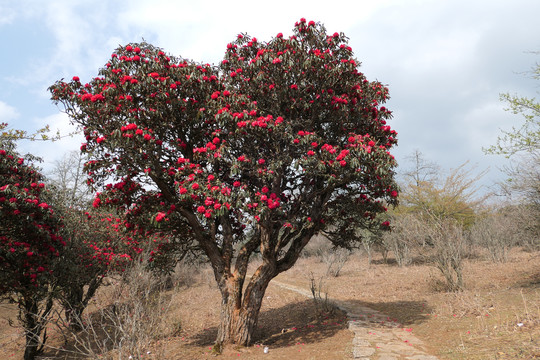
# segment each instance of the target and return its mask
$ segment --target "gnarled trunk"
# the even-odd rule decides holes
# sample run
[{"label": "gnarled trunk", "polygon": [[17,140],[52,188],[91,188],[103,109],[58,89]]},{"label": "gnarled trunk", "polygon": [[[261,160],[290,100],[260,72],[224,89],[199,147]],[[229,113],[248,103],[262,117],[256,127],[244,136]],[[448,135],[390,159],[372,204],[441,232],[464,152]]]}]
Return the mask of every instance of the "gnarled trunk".
[{"label": "gnarled trunk", "polygon": [[226,344],[230,343],[247,346],[251,343],[252,337],[258,321],[258,316],[264,295],[270,281],[276,274],[274,268],[263,265],[255,272],[242,295],[242,291],[244,280],[243,278],[228,277],[220,288],[222,297],[220,323],[216,344]]}]

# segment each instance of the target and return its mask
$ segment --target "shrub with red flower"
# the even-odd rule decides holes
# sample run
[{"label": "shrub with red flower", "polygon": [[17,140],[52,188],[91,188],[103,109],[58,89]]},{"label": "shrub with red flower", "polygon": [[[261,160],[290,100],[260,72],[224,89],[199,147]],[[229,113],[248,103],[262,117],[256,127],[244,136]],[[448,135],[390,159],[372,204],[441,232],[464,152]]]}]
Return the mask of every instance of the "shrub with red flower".
[{"label": "shrub with red flower", "polygon": [[60,221],[47,202],[47,191],[43,183],[43,179],[37,169],[16,153],[10,150],[0,150],[0,297],[8,298],[19,305],[21,323],[25,329],[26,339],[25,359],[35,357],[41,350],[44,340],[40,338],[52,306],[53,287],[55,280],[54,265],[59,258],[66,244],[59,234],[61,227]]},{"label": "shrub with red flower", "polygon": [[[53,102],[62,104],[69,116],[85,128],[86,144],[83,150],[92,156],[86,167],[91,183],[101,190],[96,206],[114,206],[126,214],[129,223],[144,228],[153,226],[187,243],[196,242],[211,262],[223,299],[217,342],[248,344],[257,322],[258,313],[265,290],[272,278],[292,267],[313,235],[322,233],[337,246],[349,247],[362,240],[360,229],[380,229],[382,221],[376,216],[397,203],[394,169],[397,164],[390,152],[396,141],[396,132],[387,125],[392,113],[382,105],[388,98],[388,90],[382,83],[366,80],[342,32],[329,35],[321,24],[303,20],[296,24],[293,35],[287,38],[281,34],[265,43],[244,34],[226,46],[225,59],[217,66],[197,63],[165,54],[162,50],[146,43],[134,44],[119,48],[86,89],[76,81],[59,81],[50,88]],[[248,260],[255,251],[260,251],[263,262],[247,281]],[[132,62],[133,47],[139,47],[142,61]],[[85,100],[86,94],[101,94],[104,98],[94,102]],[[139,80],[137,84],[125,81],[125,76]]]}]

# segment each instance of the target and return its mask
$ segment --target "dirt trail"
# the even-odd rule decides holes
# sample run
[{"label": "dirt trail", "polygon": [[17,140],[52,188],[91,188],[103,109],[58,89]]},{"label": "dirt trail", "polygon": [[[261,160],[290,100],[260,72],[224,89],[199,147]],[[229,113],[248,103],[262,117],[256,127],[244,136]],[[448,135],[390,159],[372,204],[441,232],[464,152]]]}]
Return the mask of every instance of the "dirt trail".
[{"label": "dirt trail", "polygon": [[[349,326],[349,330],[355,334],[353,341],[353,358],[365,360],[439,360],[436,356],[427,354],[422,341],[415,337],[412,333],[411,329],[404,328],[385,315],[375,310],[345,301],[332,299],[327,299],[335,304],[339,308],[347,313]],[[309,290],[273,280],[270,284],[298,293],[307,297],[313,297]]]}]

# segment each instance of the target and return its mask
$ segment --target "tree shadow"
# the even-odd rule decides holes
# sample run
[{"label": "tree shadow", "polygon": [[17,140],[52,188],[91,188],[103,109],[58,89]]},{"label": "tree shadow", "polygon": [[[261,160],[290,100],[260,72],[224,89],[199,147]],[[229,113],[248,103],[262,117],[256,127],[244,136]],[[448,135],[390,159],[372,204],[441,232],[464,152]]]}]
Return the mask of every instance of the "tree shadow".
[{"label": "tree shadow", "polygon": [[434,309],[430,306],[428,306],[427,301],[403,301],[381,302],[372,302],[362,301],[355,299],[346,300],[347,303],[358,309],[365,308],[375,310],[381,313],[385,317],[381,320],[381,316],[375,316],[368,311],[364,313],[361,311],[358,312],[364,316],[359,320],[365,320],[374,326],[386,326],[393,325],[408,326],[421,323],[427,321]]},{"label": "tree shadow", "polygon": [[[320,314],[315,302],[310,298],[300,302],[291,303],[281,307],[261,311],[259,318],[259,325],[253,337],[252,344],[272,345],[273,348],[287,347],[301,342],[306,344],[319,342],[324,339],[333,337],[341,330],[348,328],[348,319],[345,312],[335,308],[330,313]],[[428,306],[426,301],[365,302],[354,299],[345,301],[357,309],[366,308],[378,311],[385,316],[381,322],[381,316],[374,316],[372,312],[366,311],[363,320],[367,321],[370,327],[384,327],[409,326],[427,321],[434,309]],[[212,346],[217,336],[217,327],[211,327],[194,335],[186,345],[195,347]]]},{"label": "tree shadow", "polygon": [[[306,299],[300,302],[291,303],[281,307],[261,311],[259,318],[258,325],[252,339],[252,344],[258,344],[271,345],[275,348],[287,347],[295,344],[299,342],[304,343],[315,343],[319,342],[323,339],[332,337],[339,331],[348,327],[347,318],[345,313],[339,309],[335,308],[329,313],[320,314],[313,300]],[[194,335],[186,345],[197,347],[213,345],[217,335],[217,327],[211,327]]]},{"label": "tree shadow", "polygon": [[512,287],[516,288],[531,289],[535,289],[540,288],[540,272],[536,273],[530,274],[523,279],[515,283]]}]

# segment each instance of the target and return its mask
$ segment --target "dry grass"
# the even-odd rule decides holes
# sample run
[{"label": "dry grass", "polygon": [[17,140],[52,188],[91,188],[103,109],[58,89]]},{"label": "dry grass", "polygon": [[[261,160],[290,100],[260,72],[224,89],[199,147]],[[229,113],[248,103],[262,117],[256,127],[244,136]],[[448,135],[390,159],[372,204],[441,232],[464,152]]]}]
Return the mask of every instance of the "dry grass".
[{"label": "dry grass", "polygon": [[[506,263],[494,263],[483,260],[486,256],[464,261],[465,291],[456,293],[443,292],[439,286],[442,279],[434,268],[422,263],[405,267],[383,263],[381,258],[375,257],[373,264],[369,267],[367,258],[354,254],[346,264],[338,277],[324,277],[323,288],[330,297],[357,303],[383,312],[403,325],[413,329],[414,334],[425,342],[432,353],[443,359],[540,359],[540,254],[512,250]],[[310,299],[271,284],[264,299],[257,332],[254,337],[254,345],[248,348],[227,347],[220,358],[260,359],[263,355],[263,347],[267,345],[271,351],[263,357],[267,359],[351,359],[352,333],[348,332],[344,314],[338,312],[326,319],[318,317],[315,303]],[[179,281],[174,289],[170,290],[171,304],[163,316],[162,334],[147,345],[150,354],[140,359],[205,359],[214,358],[210,351],[217,332],[220,297],[208,268],[195,274],[187,272],[192,281]],[[14,318],[16,314],[14,306],[0,304],[0,359],[17,359],[22,357],[22,331],[7,325],[7,318]],[[326,275],[327,265],[317,257],[299,259],[297,266],[278,277],[278,281],[309,289],[311,277],[317,279]],[[49,351],[49,358],[63,358]],[[52,336],[52,344],[60,339]]]},{"label": "dry grass", "polygon": [[[320,317],[313,301],[295,293],[271,285],[266,294],[261,311],[258,330],[254,336],[254,345],[248,348],[238,347],[226,347],[221,358],[259,359],[263,354],[264,346],[269,347],[269,353],[265,355],[265,359],[313,359],[317,358],[350,359],[352,335],[348,330],[345,314],[339,311],[325,317]],[[209,269],[203,269],[187,287],[181,281],[179,286],[168,292],[171,297],[170,306],[161,315],[161,335],[147,344],[145,350],[150,353],[134,359],[208,359],[216,357],[210,352],[218,331],[220,295],[214,285]],[[0,359],[21,359],[24,340],[21,330],[7,326],[7,318],[15,319],[17,309],[9,305],[0,304],[2,311],[0,329]],[[61,348],[74,351],[75,343],[64,344],[61,336],[53,333],[48,344],[56,348],[47,350],[42,359],[86,359],[87,357],[75,354],[66,354],[56,349]],[[102,314],[96,307],[104,299],[110,299],[111,288],[103,288],[89,309],[93,317]],[[102,353],[100,359],[119,358],[118,352]]]},{"label": "dry grass", "polygon": [[[488,258],[487,254],[474,260],[465,260],[465,290],[457,293],[442,292],[443,279],[435,269],[425,264],[419,264],[401,268],[394,264],[383,264],[381,258],[375,258],[374,265],[369,266],[366,258],[354,256],[344,267],[340,276],[336,278],[326,278],[326,289],[332,297],[353,302],[379,310],[405,326],[413,328],[414,333],[428,345],[430,352],[444,359],[529,359],[540,358],[540,257],[538,253],[527,253],[515,249],[511,252],[507,263],[494,263],[483,259]],[[324,275],[325,267],[314,258],[300,260],[299,264],[288,272],[277,277],[280,281],[299,286],[307,286],[311,271],[316,276]]]}]

